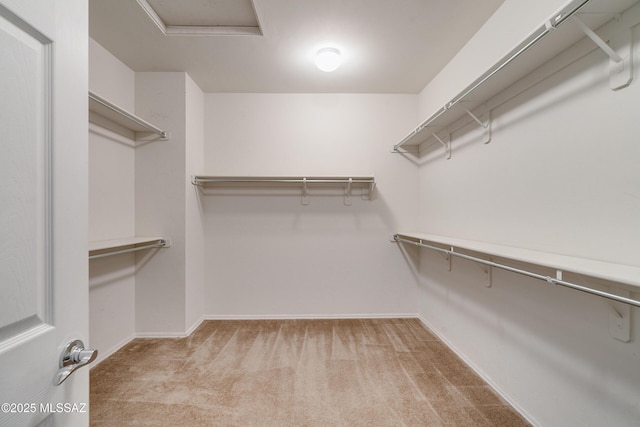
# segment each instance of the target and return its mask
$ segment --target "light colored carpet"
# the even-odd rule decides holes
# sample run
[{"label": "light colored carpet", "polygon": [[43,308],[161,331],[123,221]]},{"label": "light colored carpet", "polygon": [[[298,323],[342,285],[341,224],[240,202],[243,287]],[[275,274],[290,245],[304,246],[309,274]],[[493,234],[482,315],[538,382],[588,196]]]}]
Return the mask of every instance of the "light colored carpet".
[{"label": "light colored carpet", "polygon": [[91,426],[449,426],[518,426],[529,425],[521,417],[436,337],[416,319],[359,319],[355,320],[294,320],[206,321],[187,339],[136,339],[91,370]]}]

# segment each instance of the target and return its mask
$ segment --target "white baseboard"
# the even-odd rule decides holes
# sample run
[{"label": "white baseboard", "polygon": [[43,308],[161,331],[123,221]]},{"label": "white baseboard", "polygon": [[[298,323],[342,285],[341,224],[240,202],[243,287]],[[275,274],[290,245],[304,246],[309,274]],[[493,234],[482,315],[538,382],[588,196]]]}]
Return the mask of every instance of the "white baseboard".
[{"label": "white baseboard", "polygon": [[145,338],[143,339],[152,338],[185,338],[188,334],[181,332],[145,332],[143,333],[137,333],[135,338]]},{"label": "white baseboard", "polygon": [[178,332],[155,332],[135,333],[120,342],[107,351],[99,351],[99,359],[92,367],[96,367],[104,360],[116,352],[134,339],[139,338],[147,339],[154,338],[173,338],[175,339],[188,337],[206,320],[294,320],[298,319],[310,320],[317,319],[321,320],[334,319],[379,319],[402,318],[419,318],[426,326],[426,322],[416,313],[393,313],[389,314],[371,313],[366,314],[315,314],[303,315],[299,314],[283,315],[204,315],[199,319],[184,333]]},{"label": "white baseboard", "polygon": [[124,339],[119,342],[107,350],[98,349],[98,357],[96,361],[91,365],[91,369],[97,366],[103,361],[109,357],[130,342],[137,337],[135,334],[131,334],[131,335]]},{"label": "white baseboard", "polygon": [[191,327],[187,329],[185,336],[190,336],[202,323],[205,319],[205,316],[203,315],[195,322],[194,323]]},{"label": "white baseboard", "polygon": [[185,338],[192,334],[201,324],[205,320],[205,316],[202,316],[190,327],[184,332],[151,332],[137,333],[135,337],[138,338]]},{"label": "white baseboard", "polygon": [[294,320],[298,319],[303,320],[310,319],[308,320],[319,319],[325,320],[328,319],[374,319],[378,318],[382,319],[395,318],[418,318],[418,313],[395,313],[389,314],[369,313],[367,314],[298,314],[276,315],[270,315],[266,314],[262,315],[205,315],[203,319],[206,320]]},{"label": "white baseboard", "polygon": [[468,366],[478,375],[503,399],[507,402],[523,417],[531,424],[534,426],[541,426],[541,424],[535,420],[532,416],[519,406],[517,402],[514,400],[498,386],[493,381],[468,359],[442,334],[423,317],[420,315],[416,316],[425,327],[426,327],[444,343],[450,349]]}]

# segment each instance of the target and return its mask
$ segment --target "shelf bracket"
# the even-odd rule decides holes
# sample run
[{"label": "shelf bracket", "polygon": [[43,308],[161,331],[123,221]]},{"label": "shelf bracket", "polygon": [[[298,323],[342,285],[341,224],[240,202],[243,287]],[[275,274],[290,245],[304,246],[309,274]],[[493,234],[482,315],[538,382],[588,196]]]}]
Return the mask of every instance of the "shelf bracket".
[{"label": "shelf bracket", "polygon": [[624,51],[622,55],[615,50],[604,40],[599,36],[581,20],[577,17],[573,15],[572,19],[585,34],[602,50],[609,56],[610,60],[609,72],[610,82],[610,87],[613,91],[627,86],[631,83],[632,79],[631,42],[631,30],[625,32],[626,37]]},{"label": "shelf bracket", "polygon": [[353,178],[349,178],[349,180],[346,186],[344,198],[344,203],[347,207],[351,205],[351,198],[352,186]]},{"label": "shelf bracket", "polygon": [[465,110],[470,117],[481,127],[482,133],[482,141],[485,145],[491,141],[491,112],[489,109],[484,115],[486,120],[482,120],[471,112],[469,109],[465,108]]},{"label": "shelf bracket", "polygon": [[[452,270],[452,257],[450,253],[451,252],[438,252],[448,263],[448,271],[451,272]],[[453,247],[451,247],[450,250],[453,251]]]},{"label": "shelf bracket", "polygon": [[447,160],[451,159],[451,139],[449,134],[446,138],[446,142],[444,141],[434,133],[432,133],[432,135],[436,140],[442,144],[446,151],[446,158]]},{"label": "shelf bracket", "polygon": [[[485,287],[489,288],[493,287],[492,286],[493,267],[490,265],[479,264],[480,269],[483,271],[484,275],[484,283]],[[491,259],[488,260],[491,261]]]},{"label": "shelf bracket", "polygon": [[460,253],[455,251],[453,246],[451,246],[449,254],[454,255],[474,260],[475,261],[481,261],[474,263],[483,271],[483,279],[485,287],[490,288],[492,287],[493,266],[491,264],[493,263],[492,258],[484,259],[472,259],[473,257],[466,256]]},{"label": "shelf bracket", "polygon": [[[625,342],[630,341],[631,335],[631,308],[629,305],[611,301],[607,301],[606,304],[609,310],[609,331],[612,337],[620,341]],[[613,294],[626,297],[630,297],[630,291],[611,288],[608,290]]]},{"label": "shelf bracket", "polygon": [[303,183],[301,199],[301,203],[304,207],[305,206],[309,205],[309,198],[308,194],[307,181],[306,177],[304,178],[303,179]]},{"label": "shelf bracket", "polygon": [[371,184],[368,190],[368,193],[366,193],[365,194],[364,189],[361,198],[365,200],[372,200],[372,198],[376,183],[375,182],[375,178],[371,183]]}]

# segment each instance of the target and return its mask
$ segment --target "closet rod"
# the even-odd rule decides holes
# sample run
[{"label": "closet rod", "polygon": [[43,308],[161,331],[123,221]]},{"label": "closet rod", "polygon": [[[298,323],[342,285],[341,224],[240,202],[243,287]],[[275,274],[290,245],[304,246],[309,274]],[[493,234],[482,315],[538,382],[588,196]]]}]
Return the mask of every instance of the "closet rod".
[{"label": "closet rod", "polygon": [[163,139],[168,139],[168,133],[165,131],[138,117],[104,99],[97,95],[89,91],[89,99],[122,116],[144,128],[153,133],[158,135]]},{"label": "closet rod", "polygon": [[422,243],[422,240],[416,241],[402,238],[396,234],[393,239],[398,242],[408,243],[458,257],[519,274],[541,280],[545,281],[551,284],[559,285],[583,292],[593,294],[605,298],[640,308],[640,301],[632,299],[591,288],[547,276],[516,268],[483,259],[460,253],[454,251],[452,246],[450,250]]},{"label": "closet rod", "polygon": [[318,178],[248,178],[217,178],[195,177],[192,180],[195,185],[202,183],[258,183],[262,182],[267,183],[317,183],[342,183],[346,184],[351,183],[355,184],[360,183],[372,184],[376,182],[374,178],[366,178],[362,179],[356,178],[351,179],[347,178],[334,179]]},{"label": "closet rod", "polygon": [[87,258],[90,260],[115,255],[133,252],[147,249],[158,248],[162,248],[167,247],[167,241],[163,239],[158,242],[153,244],[141,246],[137,246],[132,248],[102,253],[101,254],[91,255]]},{"label": "closet rod", "polygon": [[[575,2],[576,5],[571,7],[569,11],[556,14],[552,23],[550,19],[544,23],[534,33],[531,40],[522,43],[512,50],[511,54],[466,88],[458,96],[441,108],[419,126],[399,143],[394,146],[392,150],[396,151],[425,128],[429,126],[447,111],[456,106],[495,75],[521,55],[528,50],[570,17],[591,0],[580,0]],[[540,33],[535,35],[538,31]]]}]

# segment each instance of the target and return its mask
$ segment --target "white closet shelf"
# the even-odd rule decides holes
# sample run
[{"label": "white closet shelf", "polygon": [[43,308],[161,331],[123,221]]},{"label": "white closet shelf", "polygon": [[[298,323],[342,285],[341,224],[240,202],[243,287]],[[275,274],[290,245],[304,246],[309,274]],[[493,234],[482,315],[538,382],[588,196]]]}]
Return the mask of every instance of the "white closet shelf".
[{"label": "white closet shelf", "polygon": [[302,202],[304,205],[308,204],[308,186],[313,185],[321,186],[330,185],[341,185],[345,186],[345,204],[350,204],[351,191],[352,187],[362,187],[367,188],[366,199],[371,199],[376,183],[374,175],[366,176],[216,176],[194,175],[191,180],[192,184],[205,187],[210,186],[222,186],[226,185],[241,186],[249,184],[268,186],[269,184],[278,185],[293,185],[302,187]]},{"label": "white closet shelf", "polygon": [[[562,272],[569,272],[633,286],[640,287],[640,267],[593,260],[514,247],[416,232],[398,233],[394,236],[396,241],[407,243],[436,250],[450,255],[457,256],[547,281],[552,284],[562,285],[640,307],[640,301],[631,300],[621,301],[620,297],[580,285],[575,285],[562,280]],[[490,260],[482,259],[459,252],[460,250],[474,252],[496,257],[542,266],[556,270],[556,278],[544,276],[524,270],[495,263]],[[441,245],[435,247],[431,244]]]},{"label": "white closet shelf", "polygon": [[107,256],[154,248],[165,248],[170,247],[170,240],[163,237],[128,237],[122,238],[94,241],[90,241],[88,247],[89,259],[101,258]]},{"label": "white closet shelf", "polygon": [[[89,91],[89,111],[97,115],[125,128],[131,131],[135,134],[136,139],[155,134],[163,140],[168,140],[168,132],[129,112],[93,92]],[[90,114],[90,120],[93,118]]]},{"label": "white closet shelf", "polygon": [[[446,148],[448,159],[451,154],[451,145],[446,130],[465,115],[469,122],[476,122],[482,129],[485,143],[491,139],[491,124],[490,111],[486,106],[487,101],[535,70],[541,65],[571,46],[587,35],[610,56],[617,55],[607,48],[606,43],[598,38],[590,29],[599,27],[632,6],[637,0],[609,0],[605,2],[596,0],[572,0],[563,9],[554,14],[527,37],[481,75],[415,128],[409,134],[393,147],[393,152],[399,152],[400,147],[407,146],[418,147],[430,139],[434,143],[439,142]],[[624,72],[630,73],[630,66],[624,60]]]}]

